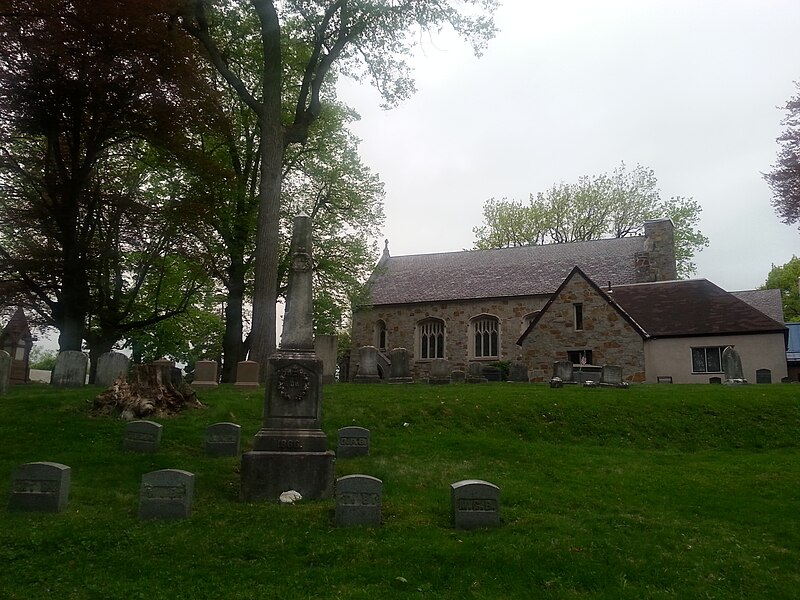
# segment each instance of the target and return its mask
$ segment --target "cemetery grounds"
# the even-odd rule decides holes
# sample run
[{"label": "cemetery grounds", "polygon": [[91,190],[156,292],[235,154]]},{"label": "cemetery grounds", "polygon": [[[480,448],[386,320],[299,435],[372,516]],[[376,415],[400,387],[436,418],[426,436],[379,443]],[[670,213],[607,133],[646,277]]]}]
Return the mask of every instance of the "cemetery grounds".
[{"label": "cemetery grounds", "polygon": [[[638,385],[626,390],[569,386],[554,391],[544,384],[493,383],[470,385],[331,385],[324,388],[323,427],[334,450],[338,428],[355,425],[371,430],[371,456],[336,460],[336,477],[363,472],[383,480],[383,525],[378,528],[335,528],[332,499],[286,506],[239,502],[239,458],[207,458],[202,450],[205,426],[226,420],[241,425],[244,451],[261,425],[263,391],[236,391],[231,385],[197,392],[206,407],[159,421],[164,428],[160,451],[151,455],[122,452],[123,421],[88,416],[91,400],[101,388],[56,389],[43,385],[14,386],[0,401],[0,496],[0,598],[250,599],[289,598],[797,598],[800,582],[800,389],[795,385],[700,386]],[[49,460],[72,467],[68,509],[58,514],[7,511],[11,472],[22,463]],[[196,475],[193,515],[184,521],[144,521],[137,518],[139,486],[143,473],[166,468],[184,469]],[[462,479],[482,479],[500,486],[501,528],[461,532],[451,527],[449,485]]]}]

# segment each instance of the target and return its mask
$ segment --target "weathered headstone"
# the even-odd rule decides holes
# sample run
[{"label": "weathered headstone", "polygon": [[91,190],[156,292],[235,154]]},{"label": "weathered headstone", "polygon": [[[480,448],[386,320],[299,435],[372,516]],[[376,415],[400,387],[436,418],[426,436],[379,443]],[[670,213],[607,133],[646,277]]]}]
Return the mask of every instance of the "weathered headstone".
[{"label": "weathered headstone", "polygon": [[85,385],[88,365],[88,358],[84,353],[76,351],[63,351],[58,354],[51,378],[51,384],[58,387],[79,387]]},{"label": "weathered headstone", "polygon": [[338,429],[338,435],[337,458],[349,458],[369,455],[370,445],[370,430],[362,427],[351,426]]},{"label": "weathered headstone", "polygon": [[312,315],[312,235],[310,218],[304,214],[295,218],[290,252],[291,262],[283,329],[280,347],[267,361],[263,425],[254,438],[253,451],[242,454],[240,498],[245,501],[267,500],[277,502],[281,493],[292,489],[306,499],[328,498],[333,494],[335,453],[327,449],[327,437],[321,428],[322,404],[322,361],[314,351]]},{"label": "weathered headstone", "polygon": [[573,382],[573,363],[568,360],[564,361],[555,361],[553,367],[553,378],[559,378],[563,382]]},{"label": "weathered headstone", "polygon": [[389,382],[394,384],[405,383],[414,383],[410,373],[410,362],[409,353],[406,348],[395,348],[390,351],[390,375]]},{"label": "weathered headstone", "polygon": [[717,376],[713,376],[709,378],[709,383],[712,384],[722,384],[722,378]]},{"label": "weathered headstone", "polygon": [[619,387],[623,384],[622,375],[623,371],[621,366],[613,365],[603,365],[600,378],[600,383]]},{"label": "weathered headstone", "polygon": [[470,529],[496,527],[500,525],[499,509],[500,501],[500,490],[496,485],[482,480],[462,480],[451,485],[451,509],[454,527],[458,529]]},{"label": "weathered headstone", "polygon": [[200,389],[212,389],[218,387],[217,375],[218,365],[216,361],[208,360],[199,360],[195,362],[194,377],[191,385],[195,388]]},{"label": "weathered headstone", "polygon": [[744,379],[741,359],[738,352],[732,346],[728,346],[723,350],[722,357],[723,369],[726,381],[740,380]]},{"label": "weathered headstone", "polygon": [[483,383],[487,381],[483,374],[483,364],[479,362],[470,362],[468,365],[467,379],[467,383]]},{"label": "weathered headstone", "polygon": [[338,527],[359,526],[380,526],[383,491],[382,481],[372,476],[357,474],[342,477],[336,480],[335,501],[335,522]]},{"label": "weathered headstone", "polygon": [[0,350],[0,396],[7,394],[10,388],[12,359],[10,354],[4,350]]},{"label": "weathered headstone", "polygon": [[117,352],[106,352],[99,357],[97,365],[97,369],[95,377],[95,385],[106,388],[111,386],[118,378],[127,376],[130,364],[130,359],[124,354]]},{"label": "weathered headstone", "polygon": [[123,450],[132,452],[151,453],[158,451],[162,435],[163,428],[161,424],[146,420],[140,420],[127,423],[124,431],[123,444]]},{"label": "weathered headstone", "polygon": [[211,457],[221,457],[238,456],[240,451],[241,427],[240,425],[228,422],[222,422],[207,426],[205,433],[205,455]]},{"label": "weathered headstone", "polygon": [[430,364],[430,372],[429,383],[434,385],[447,384],[451,382],[450,374],[451,370],[449,361],[445,359],[433,359]]},{"label": "weathered headstone", "polygon": [[355,383],[371,383],[380,382],[380,379],[377,367],[377,349],[373,346],[364,346],[359,349],[359,361],[358,370],[354,380]]},{"label": "weathered headstone", "polygon": [[259,363],[255,361],[240,361],[237,365],[237,371],[236,380],[234,387],[238,389],[252,389],[260,387],[259,378]]},{"label": "weathered headstone", "polygon": [[523,363],[516,362],[512,362],[509,368],[509,373],[508,380],[514,382],[528,382],[529,378],[527,365]]},{"label": "weathered headstone", "polygon": [[459,369],[455,369],[451,371],[451,382],[455,384],[456,383],[465,383],[466,379],[466,375],[465,371]]},{"label": "weathered headstone", "polygon": [[71,469],[65,465],[53,462],[32,462],[21,465],[12,473],[11,492],[8,506],[10,510],[18,510],[48,512],[62,512],[67,506],[69,493]]},{"label": "weathered headstone", "polygon": [[761,384],[771,384],[772,380],[771,369],[756,369],[756,383]]},{"label": "weathered headstone", "polygon": [[335,382],[338,348],[338,336],[327,334],[316,334],[314,340],[314,348],[317,355],[321,359],[323,364],[322,381],[323,385],[331,384]]},{"label": "weathered headstone", "polygon": [[660,384],[672,384],[673,380],[672,376],[657,376],[657,383]]},{"label": "weathered headstone", "polygon": [[482,370],[482,374],[484,378],[488,381],[497,382],[502,380],[502,371],[500,367],[493,365],[485,365]]},{"label": "weathered headstone", "polygon": [[190,517],[192,508],[194,493],[194,474],[184,470],[174,469],[164,469],[143,474],[141,481],[139,509],[138,513],[139,519],[181,519]]}]

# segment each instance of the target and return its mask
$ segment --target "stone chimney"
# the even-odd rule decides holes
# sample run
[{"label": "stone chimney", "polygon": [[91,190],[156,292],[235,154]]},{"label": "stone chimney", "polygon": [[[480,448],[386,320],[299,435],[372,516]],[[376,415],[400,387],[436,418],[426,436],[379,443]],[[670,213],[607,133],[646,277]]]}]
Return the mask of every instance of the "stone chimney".
[{"label": "stone chimney", "polygon": [[645,240],[643,250],[635,254],[636,283],[677,280],[677,273],[675,251],[674,226],[670,218],[647,220],[644,225]]}]

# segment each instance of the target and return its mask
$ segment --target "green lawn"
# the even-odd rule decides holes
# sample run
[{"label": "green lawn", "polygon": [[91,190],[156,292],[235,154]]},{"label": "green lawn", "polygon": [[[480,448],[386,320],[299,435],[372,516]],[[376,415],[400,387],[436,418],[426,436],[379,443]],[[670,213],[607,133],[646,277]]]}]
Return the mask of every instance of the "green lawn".
[{"label": "green lawn", "polygon": [[[123,422],[88,416],[89,402],[100,389],[58,390],[42,385],[18,386],[0,400],[0,599],[59,598],[191,599],[348,598],[797,598],[800,585],[800,386],[637,386],[623,390],[499,383],[450,386],[337,385],[325,387],[323,422],[333,449],[338,427],[360,425],[372,430],[371,456],[337,461],[337,476],[363,472],[384,480],[383,527],[372,529],[334,529],[332,500],[285,506],[238,502],[238,458],[210,459],[203,456],[203,429],[216,421],[241,423],[246,450],[260,425],[262,393],[228,388],[198,393],[208,408],[165,420],[161,451],[152,456],[121,452]],[[11,471],[23,462],[56,461],[73,467],[69,508],[59,515],[7,511]],[[183,468],[196,474],[194,513],[188,521],[142,522],[136,518],[141,474],[161,468]],[[449,484],[467,478],[485,479],[501,487],[501,529],[463,532],[450,527]]]}]

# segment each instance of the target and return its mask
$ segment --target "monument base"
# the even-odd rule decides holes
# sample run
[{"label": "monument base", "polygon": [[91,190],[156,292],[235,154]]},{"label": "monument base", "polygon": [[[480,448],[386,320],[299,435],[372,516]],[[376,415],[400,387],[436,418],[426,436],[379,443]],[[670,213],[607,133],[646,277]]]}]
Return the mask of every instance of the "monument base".
[{"label": "monument base", "polygon": [[321,499],[333,497],[335,475],[334,471],[335,455],[333,451],[319,452],[284,452],[252,451],[242,454],[240,498],[244,502],[267,501],[278,502],[280,494],[286,491],[294,490],[300,493],[304,499]]},{"label": "monument base", "polygon": [[318,429],[263,428],[254,437],[253,451],[282,452],[324,453],[328,447],[328,441],[324,432]]}]

